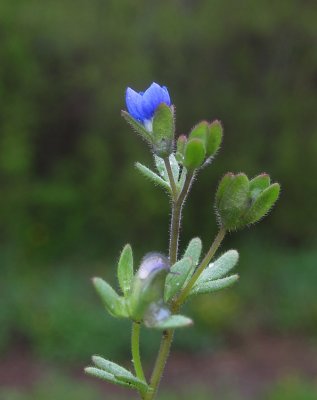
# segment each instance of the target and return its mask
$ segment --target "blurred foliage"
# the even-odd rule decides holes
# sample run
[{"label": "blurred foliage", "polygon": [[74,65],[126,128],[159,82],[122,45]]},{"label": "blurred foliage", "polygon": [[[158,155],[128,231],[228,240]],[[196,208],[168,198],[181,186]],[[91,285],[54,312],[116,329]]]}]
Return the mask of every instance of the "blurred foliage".
[{"label": "blurred foliage", "polygon": [[[251,332],[259,326],[317,334],[317,311],[315,299],[316,251],[304,251],[315,239],[317,186],[313,174],[317,160],[316,87],[317,54],[315,50],[317,10],[313,2],[295,0],[243,2],[212,0],[135,1],[121,0],[61,1],[3,0],[0,5],[0,226],[2,277],[0,284],[2,299],[0,307],[0,347],[3,351],[13,340],[28,340],[39,355],[67,360],[81,359],[96,351],[111,357],[126,357],[129,345],[126,325],[121,322],[109,322],[88,283],[89,277],[100,274],[111,279],[114,269],[112,262],[125,242],[132,242],[138,261],[144,252],[156,249],[163,251],[167,249],[168,202],[162,193],[141,177],[133,167],[135,161],[152,162],[146,147],[121,120],[120,109],[124,107],[124,91],[128,85],[140,90],[154,81],[167,85],[177,109],[178,133],[186,133],[200,119],[222,119],[225,129],[224,144],[213,165],[201,173],[201,182],[195,183],[185,216],[182,246],[191,236],[201,235],[206,246],[216,228],[212,195],[219,179],[227,171],[243,171],[252,176],[264,170],[282,184],[282,195],[277,208],[261,226],[243,234],[241,240],[228,238],[226,244],[241,247],[241,283],[230,291],[199,299],[191,308],[197,319],[197,331],[189,330],[178,336],[177,345],[197,349],[214,345],[222,334]],[[148,352],[157,338],[147,334],[144,352]],[[281,250],[271,249],[271,243],[279,245]],[[300,245],[304,249],[300,252],[294,248]]]},{"label": "blurred foliage", "polygon": [[[104,394],[98,389],[96,384],[91,384],[87,382],[81,382],[69,377],[63,377],[57,373],[52,373],[28,390],[19,389],[8,387],[0,388],[0,398],[6,400],[49,400],[53,399],[68,400],[99,400],[110,397]],[[281,378],[273,385],[268,385],[266,394],[260,394],[257,398],[261,400],[315,400],[317,395],[317,385],[294,375],[293,377]],[[209,388],[199,386],[193,383],[193,385],[175,389],[163,389],[162,393],[158,396],[158,400],[177,400],[181,397],[184,400],[191,400],[194,398],[197,400],[211,400],[219,398],[219,394],[211,392]],[[224,400],[236,400],[250,398],[241,393],[238,388],[232,386],[224,389],[220,396]],[[122,400],[127,398],[123,395],[115,394],[119,392],[125,393],[122,389],[110,394],[112,400]],[[129,392],[129,399],[135,399],[138,397]]]}]

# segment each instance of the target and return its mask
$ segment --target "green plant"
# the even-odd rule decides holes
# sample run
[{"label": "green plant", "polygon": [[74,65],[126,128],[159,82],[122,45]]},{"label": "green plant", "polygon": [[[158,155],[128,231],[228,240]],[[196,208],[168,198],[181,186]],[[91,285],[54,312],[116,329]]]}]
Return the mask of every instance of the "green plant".
[{"label": "green plant", "polygon": [[[220,229],[206,254],[201,259],[202,243],[198,237],[191,240],[183,256],[179,257],[178,247],[183,207],[193,182],[200,170],[212,162],[221,144],[223,129],[219,121],[208,122],[204,121],[195,126],[186,138],[183,134],[178,140],[174,151],[175,123],[174,109],[167,88],[154,83],[144,92],[138,93],[131,89],[127,89],[126,100],[128,112],[123,111],[122,115],[137,133],[148,143],[154,156],[156,173],[138,162],[136,166],[142,174],[167,191],[171,200],[171,221],[168,257],[156,252],[145,255],[136,274],[134,270],[134,264],[132,248],[128,243],[123,249],[118,264],[117,276],[122,295],[118,294],[107,282],[100,278],[94,278],[93,283],[107,310],[114,317],[132,319],[131,347],[135,374],[115,363],[98,356],[92,356],[93,366],[85,368],[86,373],[118,385],[135,389],[139,392],[142,399],[151,400],[155,398],[172,342],[175,329],[193,325],[191,319],[179,313],[184,303],[193,296],[214,292],[230,286],[238,280],[238,274],[228,275],[238,262],[238,251],[230,250],[211,263],[227,232],[241,229],[262,219],[275,203],[279,194],[279,183],[271,184],[268,174],[261,174],[250,180],[245,174],[228,173],[221,179],[215,198],[215,209]],[[139,348],[140,330],[142,325],[162,331],[162,339],[156,362],[149,383],[144,375]]]}]

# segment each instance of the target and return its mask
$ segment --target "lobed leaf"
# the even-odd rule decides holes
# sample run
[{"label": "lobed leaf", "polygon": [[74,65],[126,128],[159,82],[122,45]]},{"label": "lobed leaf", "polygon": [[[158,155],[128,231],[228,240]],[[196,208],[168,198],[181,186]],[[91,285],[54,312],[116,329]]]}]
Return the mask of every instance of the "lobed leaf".
[{"label": "lobed leaf", "polygon": [[223,277],[237,264],[239,257],[239,253],[235,250],[229,250],[220,257],[214,262],[209,265],[202,273],[196,283],[198,285],[211,280],[215,280]]},{"label": "lobed leaf", "polygon": [[145,391],[149,386],[143,381],[134,376],[131,372],[119,365],[115,363],[105,359],[99,356],[93,356],[92,359],[94,363],[97,367],[114,376],[117,380],[122,381],[129,384],[134,386],[140,390]]},{"label": "lobed leaf", "polygon": [[236,282],[239,278],[239,276],[237,275],[232,275],[230,276],[225,278],[214,280],[206,281],[199,284],[196,283],[192,289],[189,295],[191,296],[193,295],[211,293],[225,288],[230,286]]},{"label": "lobed leaf", "polygon": [[85,369],[85,373],[89,375],[93,376],[114,384],[125,387],[135,388],[135,386],[126,382],[116,379],[113,375],[105,371],[98,368],[92,367],[86,367]]},{"label": "lobed leaf", "polygon": [[189,274],[192,269],[193,261],[191,257],[185,257],[174,264],[171,268],[171,272],[167,275],[165,285],[164,299],[166,303],[173,297],[174,297],[177,292],[181,290]]}]

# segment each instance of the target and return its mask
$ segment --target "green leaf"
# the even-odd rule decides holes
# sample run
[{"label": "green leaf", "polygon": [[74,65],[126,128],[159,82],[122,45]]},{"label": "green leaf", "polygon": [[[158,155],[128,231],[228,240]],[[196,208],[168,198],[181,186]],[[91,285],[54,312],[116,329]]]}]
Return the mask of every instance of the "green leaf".
[{"label": "green leaf", "polygon": [[239,258],[239,253],[235,250],[229,250],[220,257],[214,262],[209,265],[202,273],[198,279],[195,285],[199,285],[207,281],[219,279],[224,277],[237,263]]},{"label": "green leaf", "polygon": [[123,367],[113,362],[96,355],[95,354],[92,358],[93,363],[99,368],[115,376],[118,375],[122,376],[125,375],[129,377],[133,376],[132,373]]},{"label": "green leaf", "polygon": [[136,120],[127,112],[123,110],[122,109],[121,114],[123,117],[134,130],[144,138],[147,142],[152,143],[152,138],[150,133],[146,130],[142,124],[141,124]]},{"label": "green leaf", "polygon": [[138,170],[147,178],[151,180],[154,184],[158,185],[169,191],[171,190],[170,187],[169,183],[167,182],[158,175],[155,173],[153,171],[142,164],[138,162],[135,165]]},{"label": "green leaf", "polygon": [[203,282],[200,284],[196,284],[192,289],[189,295],[191,296],[193,295],[210,293],[216,291],[223,289],[230,286],[236,282],[239,278],[239,276],[237,275],[232,275],[230,276],[225,278],[214,280]]},{"label": "green leaf", "polygon": [[246,224],[254,223],[258,221],[264,217],[270,210],[278,199],[280,191],[280,184],[276,183],[270,186],[261,193],[256,199],[249,209],[244,218]]},{"label": "green leaf", "polygon": [[134,385],[128,383],[117,379],[111,374],[103,370],[93,367],[86,367],[85,369],[85,373],[91,376],[99,378],[108,382],[114,384],[125,387],[136,388]]},{"label": "green leaf", "polygon": [[174,264],[171,268],[171,272],[167,275],[166,279],[164,297],[165,302],[168,302],[171,298],[175,296],[176,293],[182,289],[183,285],[192,269],[193,261],[189,256],[180,260]]},{"label": "green leaf", "polygon": [[128,315],[125,303],[124,298],[120,297],[115,291],[107,282],[100,278],[93,278],[93,283],[97,292],[101,298],[101,299],[107,310],[112,316],[119,317],[127,317]]},{"label": "green leaf", "polygon": [[117,380],[122,381],[129,384],[134,386],[143,391],[147,390],[148,386],[145,382],[141,380],[134,376],[131,372],[119,365],[115,363],[105,359],[99,356],[93,356],[92,359],[94,364],[99,368],[114,376]]},{"label": "green leaf", "polygon": [[199,237],[195,238],[194,238],[190,241],[186,250],[183,257],[190,257],[192,260],[192,266],[187,278],[183,286],[186,286],[197,266],[198,265],[201,254],[202,248],[202,243]]},{"label": "green leaf", "polygon": [[189,170],[193,170],[200,167],[203,163],[206,155],[206,149],[204,143],[201,139],[195,138],[189,140],[186,144],[184,157],[184,161],[183,162],[185,167]]},{"label": "green leaf", "polygon": [[189,326],[193,324],[193,322],[190,318],[180,315],[171,315],[171,316],[160,322],[152,328],[163,330],[180,328]]},{"label": "green leaf", "polygon": [[120,287],[125,296],[126,296],[130,293],[131,289],[132,282],[134,274],[133,267],[133,256],[132,249],[129,243],[123,249],[121,253],[118,265],[118,279]]},{"label": "green leaf", "polygon": [[250,189],[251,197],[254,201],[258,195],[264,190],[270,186],[270,176],[267,174],[263,173],[254,178],[250,181]]}]

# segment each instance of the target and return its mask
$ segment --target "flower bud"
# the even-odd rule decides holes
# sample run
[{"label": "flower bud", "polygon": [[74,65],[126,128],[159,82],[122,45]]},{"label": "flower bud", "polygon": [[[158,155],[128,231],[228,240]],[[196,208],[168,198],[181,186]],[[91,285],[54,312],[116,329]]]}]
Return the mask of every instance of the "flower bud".
[{"label": "flower bud", "polygon": [[191,131],[189,135],[189,138],[197,138],[201,139],[204,143],[206,145],[207,134],[209,130],[209,125],[207,121],[202,121],[196,125]]},{"label": "flower bud", "polygon": [[185,147],[184,161],[183,163],[186,168],[191,171],[195,169],[200,167],[203,163],[205,158],[206,152],[205,146],[203,141],[201,139],[195,138],[191,138],[193,139],[189,139]]},{"label": "flower bud", "polygon": [[219,185],[216,195],[216,209],[219,220],[222,226],[229,231],[239,229],[256,222],[263,218],[272,207],[278,198],[280,187],[278,183],[270,185],[270,179],[268,175],[262,174],[258,176],[250,181],[246,175],[241,173],[236,175],[229,173],[224,176]]},{"label": "flower bud", "polygon": [[152,303],[156,303],[163,300],[164,294],[165,280],[170,268],[168,259],[163,255],[159,253],[150,253],[143,258],[139,269],[134,278],[130,300],[130,313],[133,319],[137,321],[142,320],[146,311]]}]

